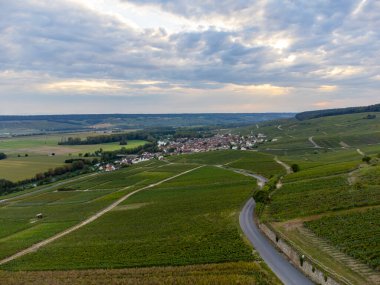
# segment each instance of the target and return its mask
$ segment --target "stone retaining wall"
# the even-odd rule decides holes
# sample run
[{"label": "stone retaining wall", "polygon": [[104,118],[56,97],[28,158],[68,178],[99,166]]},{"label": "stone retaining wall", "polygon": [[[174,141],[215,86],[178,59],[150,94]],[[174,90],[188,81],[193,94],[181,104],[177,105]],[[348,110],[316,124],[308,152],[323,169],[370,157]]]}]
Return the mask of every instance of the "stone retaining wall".
[{"label": "stone retaining wall", "polygon": [[301,266],[301,255],[286,242],[282,239],[278,237],[274,231],[264,224],[259,223],[259,227],[264,234],[275,244],[277,248],[281,250],[288,258],[292,263],[294,265],[314,282],[318,284],[327,285],[339,285],[342,283],[339,283],[329,276],[328,276],[314,265],[311,261],[304,259]]}]

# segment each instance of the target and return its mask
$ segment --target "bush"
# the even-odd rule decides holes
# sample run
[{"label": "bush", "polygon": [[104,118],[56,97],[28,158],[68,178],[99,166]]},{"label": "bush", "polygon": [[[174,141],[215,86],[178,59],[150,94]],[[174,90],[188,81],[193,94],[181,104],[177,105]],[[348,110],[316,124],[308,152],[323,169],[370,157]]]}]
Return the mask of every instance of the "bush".
[{"label": "bush", "polygon": [[58,188],[57,191],[64,191],[62,192],[67,191],[73,191],[76,189],[69,187],[60,187],[62,188]]},{"label": "bush", "polygon": [[293,172],[297,172],[300,171],[300,168],[298,164],[292,164],[291,167]]},{"label": "bush", "polygon": [[260,203],[267,204],[270,200],[269,195],[269,191],[261,190],[257,191],[253,194],[253,197],[256,202],[256,203]]},{"label": "bush", "polygon": [[371,157],[367,156],[364,156],[362,159],[363,162],[369,163],[371,161]]},{"label": "bush", "polygon": [[7,157],[5,153],[0,153],[0,160],[6,159]]}]

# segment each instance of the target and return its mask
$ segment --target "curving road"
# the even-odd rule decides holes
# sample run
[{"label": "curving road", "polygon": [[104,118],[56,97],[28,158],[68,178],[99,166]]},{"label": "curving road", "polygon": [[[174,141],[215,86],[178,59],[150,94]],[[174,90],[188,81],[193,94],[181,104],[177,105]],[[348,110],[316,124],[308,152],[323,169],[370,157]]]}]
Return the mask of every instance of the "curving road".
[{"label": "curving road", "polygon": [[253,214],[254,215],[255,202],[251,197],[245,205],[239,216],[239,222],[242,229],[246,236],[265,262],[285,285],[312,285],[315,284],[311,281],[293,266],[284,256],[280,254],[272,244],[259,229],[254,220]]}]

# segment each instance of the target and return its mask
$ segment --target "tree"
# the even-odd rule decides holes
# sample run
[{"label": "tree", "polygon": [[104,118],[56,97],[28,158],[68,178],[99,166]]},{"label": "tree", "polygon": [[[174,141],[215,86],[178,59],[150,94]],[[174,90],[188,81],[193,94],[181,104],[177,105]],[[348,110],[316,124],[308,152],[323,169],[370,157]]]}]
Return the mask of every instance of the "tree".
[{"label": "tree", "polygon": [[254,200],[258,203],[262,203],[264,204],[268,203],[270,199],[269,196],[269,191],[261,190],[257,191],[253,194],[253,196]]},{"label": "tree", "polygon": [[0,160],[6,159],[7,157],[8,156],[4,153],[0,153]]},{"label": "tree", "polygon": [[293,172],[297,172],[300,171],[300,168],[298,164],[292,164],[291,167]]},{"label": "tree", "polygon": [[372,158],[368,156],[364,156],[362,159],[362,161],[368,163],[366,164],[370,163],[371,159]]}]

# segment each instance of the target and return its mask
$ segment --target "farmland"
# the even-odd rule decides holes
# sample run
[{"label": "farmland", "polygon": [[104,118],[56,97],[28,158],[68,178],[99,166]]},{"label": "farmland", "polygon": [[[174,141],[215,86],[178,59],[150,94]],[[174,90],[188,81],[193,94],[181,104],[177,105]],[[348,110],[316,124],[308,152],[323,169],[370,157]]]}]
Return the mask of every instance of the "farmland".
[{"label": "farmland", "polygon": [[[0,232],[0,248],[1,246],[0,258],[3,258],[48,237],[69,227],[92,215],[127,193],[131,192],[138,187],[142,187],[166,178],[174,174],[189,168],[185,166],[179,167],[167,166],[156,169],[160,164],[158,161],[157,164],[136,169],[137,168],[124,169],[112,175],[111,178],[117,180],[118,177],[122,177],[124,181],[123,185],[111,184],[108,187],[104,186],[100,189],[92,189],[98,184],[92,184],[93,180],[97,181],[103,177],[108,177],[104,174],[92,176],[86,176],[78,183],[87,189],[84,190],[74,188],[72,191],[58,191],[61,187],[54,188],[26,196],[16,196],[10,201],[0,204],[0,219],[3,226]],[[39,220],[35,218],[37,213],[43,213],[45,219]],[[131,180],[126,180],[128,176]]]},{"label": "farmland", "polygon": [[[376,284],[379,269],[378,224],[380,199],[379,158],[380,147],[377,135],[378,120],[363,120],[363,113],[296,122],[292,119],[262,124],[254,129],[266,134],[268,140],[258,146],[258,151],[226,150],[168,156],[163,161],[153,160],[113,172],[91,174],[60,186],[56,186],[34,193],[31,189],[28,196],[9,195],[13,199],[0,205],[0,222],[5,226],[0,229],[0,258],[4,258],[73,226],[103,209],[127,194],[191,169],[196,170],[137,193],[92,222],[48,244],[36,251],[1,265],[0,277],[12,284],[13,280],[33,280],[54,269],[54,278],[78,278],[85,283],[89,281],[83,270],[96,275],[103,270],[116,279],[119,274],[134,275],[136,285],[143,280],[175,281],[179,284],[193,281],[201,284],[206,281],[227,284],[238,279],[240,283],[259,282],[266,284],[276,284],[276,280],[242,237],[238,224],[238,214],[243,204],[256,188],[256,183],[252,178],[233,172],[237,169],[281,180],[277,189],[272,189],[266,206],[262,206],[261,222],[269,223],[283,239],[287,240],[309,257],[317,260],[328,276],[341,276],[353,284]],[[286,163],[299,165],[299,171],[287,174],[283,165],[276,162],[275,157]],[[6,159],[35,159],[39,154],[30,153],[28,157],[15,157],[16,151]],[[60,155],[46,156],[52,163],[59,162]],[[362,161],[363,155],[371,155],[369,163]],[[38,213],[43,213],[44,217],[41,221],[34,217]],[[15,150],[25,147],[20,143],[13,146]],[[314,147],[310,141],[310,136],[320,147]],[[35,141],[32,149],[38,149],[41,145]],[[205,268],[212,268],[210,274],[205,276]],[[247,276],[247,268],[255,269]],[[328,124],[329,119],[338,131]],[[18,270],[30,272],[11,273]],[[78,146],[63,146],[73,148]]]},{"label": "farmland", "polygon": [[[7,154],[8,158],[0,161],[0,177],[6,179],[16,182],[23,179],[27,179],[32,177],[37,173],[47,171],[48,169],[57,167],[63,165],[66,159],[78,157],[80,154],[91,153],[101,148],[105,151],[110,151],[122,148],[118,143],[112,143],[91,145],[69,146],[62,146],[57,144],[64,138],[69,136],[80,137],[84,137],[97,134],[95,133],[80,133],[78,134],[64,134],[60,135],[56,134],[40,136],[29,136],[5,139],[0,139],[0,151]],[[131,149],[144,144],[146,141],[129,141],[125,148]]]},{"label": "farmland", "polygon": [[[184,284],[190,280],[199,280],[200,284],[214,281],[225,285],[238,279],[241,284],[250,284],[255,281],[261,284],[278,284],[277,279],[259,261],[259,257],[253,255],[249,245],[242,239],[237,220],[240,208],[255,188],[256,182],[250,178],[212,165],[219,160],[211,155],[204,158],[203,162],[210,164],[192,172],[164,183],[153,188],[136,194],[114,209],[92,223],[46,246],[38,251],[5,264],[1,269],[14,270],[70,270],[91,269],[96,275],[103,267],[114,279],[121,272],[135,275],[136,284],[150,279],[149,274],[154,274],[154,280],[175,280],[180,284]],[[198,166],[196,162],[184,163],[152,161],[110,173],[89,175],[81,179],[34,194],[32,192],[27,196],[10,196],[14,199],[0,205],[0,214],[2,225],[0,235],[1,259],[46,238],[77,223],[126,194],[145,186]],[[40,273],[9,274],[0,270],[0,279],[10,283],[29,279],[31,284]],[[116,269],[129,267],[149,267],[143,277],[139,277],[139,269]],[[230,162],[240,156],[239,152],[225,152],[231,157]],[[43,213],[44,217],[41,221],[34,217],[37,212]],[[73,276],[81,276],[81,271],[70,271]],[[205,275],[206,268],[213,271]],[[87,282],[86,276],[82,276],[83,282]],[[164,266],[159,269],[151,266]],[[68,276],[63,271],[61,276]],[[55,277],[60,278],[59,272]],[[179,267],[167,267],[175,265]]]},{"label": "farmland", "polygon": [[[291,119],[278,122],[260,124],[259,131],[269,135],[269,139],[276,138],[274,142],[265,143],[258,148],[262,151],[277,155],[281,160],[290,165],[296,163],[301,170],[287,175],[282,178],[282,187],[274,192],[260,219],[264,222],[269,223],[282,237],[294,245],[305,254],[325,265],[330,275],[341,276],[353,284],[377,284],[380,280],[378,262],[380,254],[376,244],[379,239],[378,208],[380,201],[379,161],[376,156],[380,153],[379,119],[365,120],[365,114],[351,114],[300,121]],[[371,156],[371,163],[362,163],[363,154]],[[314,147],[310,141],[310,136],[319,147]]]},{"label": "farmland", "polygon": [[[114,210],[88,226],[32,254],[6,265],[6,269],[55,269],[113,268],[124,267],[166,265],[180,265],[254,260],[248,245],[243,242],[239,235],[239,230],[236,222],[239,208],[250,194],[255,184],[253,180],[226,170],[212,167],[204,167],[193,172],[167,182],[148,191],[141,192],[133,196]],[[49,256],[48,260],[42,256]]]},{"label": "farmland", "polygon": [[217,151],[202,153],[184,155],[172,157],[171,156],[170,161],[182,163],[196,163],[203,164],[220,165],[224,165],[229,167],[247,170],[252,172],[261,174],[265,176],[269,177],[275,174],[285,174],[283,167],[276,163],[273,156],[266,154],[253,151],[233,151],[229,150],[227,151]]},{"label": "farmland", "polygon": [[380,227],[378,223],[380,219],[380,208],[370,210],[336,216],[326,217],[305,223],[306,227],[312,230],[319,236],[328,240],[341,250],[349,255],[366,263],[376,270],[380,270],[380,246],[378,238],[380,235]]},{"label": "farmland", "polygon": [[232,284],[253,285],[251,284],[274,285],[281,284],[263,265],[256,262],[232,262],[228,263],[208,264],[181,266],[150,267],[144,268],[118,269],[106,269],[67,271],[46,271],[24,272],[10,272],[0,271],[0,284],[17,285],[24,283],[34,285],[50,285],[54,284],[67,285],[77,284],[82,285],[98,285],[109,284],[132,285],[159,284],[176,284],[180,285],[197,284],[203,285],[214,284],[228,285]]}]

